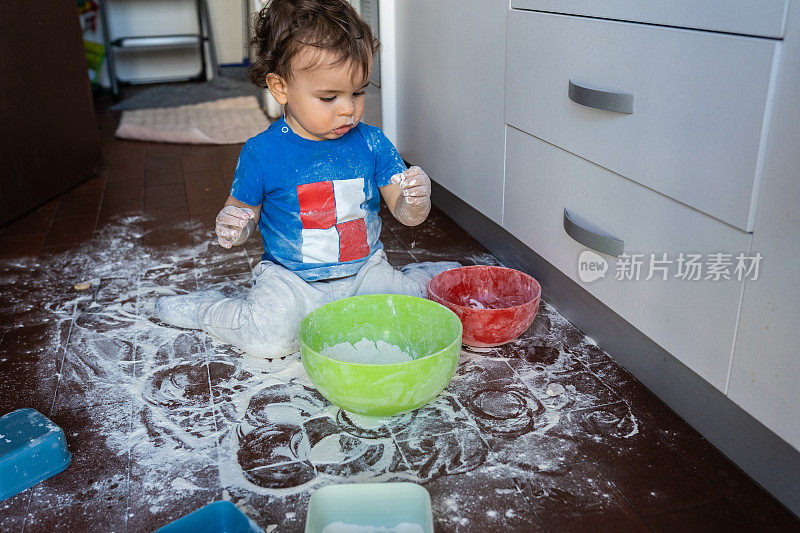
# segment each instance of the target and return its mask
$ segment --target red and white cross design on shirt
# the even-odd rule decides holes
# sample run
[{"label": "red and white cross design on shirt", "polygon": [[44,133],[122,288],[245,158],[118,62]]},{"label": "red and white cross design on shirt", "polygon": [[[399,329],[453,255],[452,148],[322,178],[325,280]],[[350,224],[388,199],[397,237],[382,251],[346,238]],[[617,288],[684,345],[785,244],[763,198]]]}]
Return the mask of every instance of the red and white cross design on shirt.
[{"label": "red and white cross design on shirt", "polygon": [[329,263],[350,261],[365,257],[370,254],[365,219],[366,213],[362,206],[366,198],[364,192],[364,179],[355,179],[325,181],[301,185],[297,189],[302,227],[302,263]]}]

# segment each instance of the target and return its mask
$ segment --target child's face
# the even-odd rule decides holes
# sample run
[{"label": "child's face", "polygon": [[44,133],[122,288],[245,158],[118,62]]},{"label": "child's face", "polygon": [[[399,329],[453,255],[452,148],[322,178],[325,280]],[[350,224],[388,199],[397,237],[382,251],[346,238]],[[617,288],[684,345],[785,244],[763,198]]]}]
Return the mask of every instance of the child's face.
[{"label": "child's face", "polygon": [[[314,51],[309,46],[292,59],[293,74],[290,80],[272,80],[278,84],[274,89],[270,82],[270,89],[278,102],[285,105],[286,121],[295,133],[305,138],[313,140],[325,140],[339,138],[359,122],[364,112],[364,91],[367,86],[360,83],[361,77],[357,76],[354,82],[350,63],[335,65],[335,57],[327,51]],[[302,69],[308,65],[317,65],[309,69]]]}]

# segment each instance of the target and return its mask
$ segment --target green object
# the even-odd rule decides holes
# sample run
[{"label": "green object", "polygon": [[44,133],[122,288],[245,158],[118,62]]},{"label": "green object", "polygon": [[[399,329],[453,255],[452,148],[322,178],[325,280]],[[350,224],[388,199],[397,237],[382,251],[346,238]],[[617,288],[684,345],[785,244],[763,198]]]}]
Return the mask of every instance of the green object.
[{"label": "green object", "polygon": [[305,528],[305,533],[320,533],[326,526],[337,522],[353,526],[366,526],[390,528],[402,523],[419,525],[424,533],[433,533],[433,522],[430,496],[425,488],[414,483],[398,482],[394,483],[374,483],[329,485],[321,488],[312,494],[309,502]]},{"label": "green object", "polygon": [[84,40],[84,46],[87,63],[90,75],[90,80],[94,89],[98,86],[97,77],[105,59],[105,46],[99,43],[87,40]]},{"label": "green object", "polygon": [[[426,299],[400,295],[367,295],[348,298],[327,304],[307,315],[300,325],[299,338],[303,365],[312,382],[322,395],[334,404],[347,411],[366,416],[388,416],[417,409],[435,398],[447,384],[454,373],[461,350],[462,326],[457,316],[446,307]],[[340,361],[319,354],[324,348],[345,342],[354,344],[364,338],[374,342],[381,340],[397,346],[413,357],[413,361],[390,364],[363,364]]]}]

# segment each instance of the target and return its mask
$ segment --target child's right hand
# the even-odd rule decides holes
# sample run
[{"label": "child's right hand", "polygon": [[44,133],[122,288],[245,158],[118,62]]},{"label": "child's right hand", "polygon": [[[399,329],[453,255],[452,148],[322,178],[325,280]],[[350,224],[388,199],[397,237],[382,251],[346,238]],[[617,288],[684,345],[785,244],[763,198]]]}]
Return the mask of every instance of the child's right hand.
[{"label": "child's right hand", "polygon": [[256,215],[250,208],[242,208],[231,205],[226,205],[219,213],[216,218],[216,226],[215,231],[220,245],[227,249],[245,242],[255,227],[254,219]]}]

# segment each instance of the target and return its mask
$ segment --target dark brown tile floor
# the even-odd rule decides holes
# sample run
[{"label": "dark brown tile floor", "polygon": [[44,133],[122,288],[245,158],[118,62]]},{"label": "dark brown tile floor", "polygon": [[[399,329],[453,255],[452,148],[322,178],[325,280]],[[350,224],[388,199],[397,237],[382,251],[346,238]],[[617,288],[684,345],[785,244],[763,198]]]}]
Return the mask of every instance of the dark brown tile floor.
[{"label": "dark brown tile floor", "polygon": [[[34,407],[63,427],[75,459],[66,471],[0,504],[0,531],[151,531],[213,500],[230,499],[268,531],[302,531],[309,494],[324,483],[351,481],[413,480],[423,484],[431,494],[438,531],[800,531],[800,522],[546,303],[524,337],[506,346],[481,353],[464,351],[456,376],[439,399],[424,408],[374,427],[335,409],[308,385],[296,357],[265,364],[220,345],[202,334],[164,326],[152,316],[156,296],[213,287],[241,293],[260,254],[258,238],[232,253],[213,246],[212,222],[229,189],[240,146],[182,146],[115,141],[112,132],[118,115],[100,110],[104,162],[102,174],[0,229],[0,415],[20,407]],[[427,222],[413,230],[386,218],[381,239],[394,265],[426,260],[456,260],[469,264],[497,262],[486,250],[436,208]],[[73,284],[95,279],[94,288],[78,293]],[[553,383],[563,386],[563,393],[553,395]]]}]

